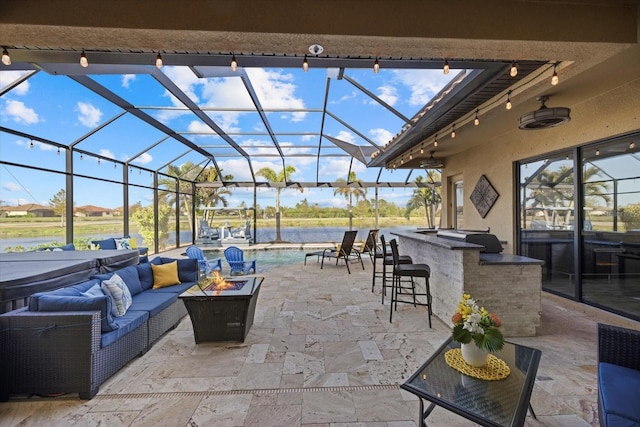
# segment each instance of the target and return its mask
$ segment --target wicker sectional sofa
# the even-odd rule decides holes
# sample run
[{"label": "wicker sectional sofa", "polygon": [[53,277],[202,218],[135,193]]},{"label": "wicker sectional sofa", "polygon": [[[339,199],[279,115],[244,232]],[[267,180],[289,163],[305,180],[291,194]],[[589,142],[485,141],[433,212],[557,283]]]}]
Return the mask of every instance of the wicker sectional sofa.
[{"label": "wicker sectional sofa", "polygon": [[[197,260],[156,257],[151,262],[128,266],[114,272],[94,276],[89,280],[52,291],[32,294],[28,306],[0,315],[0,337],[2,354],[0,400],[5,401],[12,395],[48,395],[64,393],[77,393],[81,399],[91,399],[98,391],[101,384],[135,357],[144,354],[165,332],[174,327],[188,313],[178,295],[197,283],[199,271]],[[131,293],[131,305],[121,317],[108,316],[113,304],[108,295],[85,297],[95,285],[109,279],[117,272]],[[177,261],[179,283],[154,289],[154,272],[151,264],[163,265]]]}]

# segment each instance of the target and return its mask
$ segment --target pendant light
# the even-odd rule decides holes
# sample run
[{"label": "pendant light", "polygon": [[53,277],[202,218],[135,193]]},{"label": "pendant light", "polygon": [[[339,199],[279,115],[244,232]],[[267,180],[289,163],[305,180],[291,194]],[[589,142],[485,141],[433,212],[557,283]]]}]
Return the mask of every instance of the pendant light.
[{"label": "pendant light", "polygon": [[478,115],[479,110],[477,109],[475,113],[474,125],[477,126],[480,124],[479,118]]},{"label": "pendant light", "polygon": [[158,53],[156,58],[155,65],[158,69],[162,68],[163,64],[163,61],[160,53]]},{"label": "pendant light", "polygon": [[2,63],[7,66],[11,65],[11,59],[9,55],[8,51],[5,47],[2,52]]},{"label": "pendant light", "polygon": [[451,139],[452,137],[452,139],[456,137],[455,124],[455,122],[452,126]]},{"label": "pendant light", "polygon": [[513,60],[511,65],[510,72],[510,76],[512,77],[516,77],[518,73],[517,63],[514,61]]},{"label": "pendant light", "polygon": [[81,66],[86,68],[89,65],[87,57],[85,53],[84,49],[83,49],[80,56],[80,61],[79,61]]},{"label": "pendant light", "polygon": [[559,79],[557,71],[557,64],[554,64],[553,74],[551,80],[551,84],[554,86],[558,84],[559,83]]},{"label": "pendant light", "polygon": [[445,75],[449,74],[450,69],[448,61],[445,59],[444,65],[443,68],[443,74],[445,74]]},{"label": "pendant light", "polygon": [[304,72],[308,72],[309,66],[307,58],[307,57],[305,54],[302,66]]},{"label": "pendant light", "polygon": [[378,59],[376,58],[374,63],[373,70],[375,74],[378,74],[380,67],[380,65]]},{"label": "pendant light", "polygon": [[505,107],[508,111],[509,110],[512,108],[512,104],[510,99],[511,89],[508,93],[507,100]]},{"label": "pendant light", "polygon": [[230,66],[232,71],[235,72],[237,70],[237,66],[238,66],[236,58],[234,54],[232,54],[232,58]]}]

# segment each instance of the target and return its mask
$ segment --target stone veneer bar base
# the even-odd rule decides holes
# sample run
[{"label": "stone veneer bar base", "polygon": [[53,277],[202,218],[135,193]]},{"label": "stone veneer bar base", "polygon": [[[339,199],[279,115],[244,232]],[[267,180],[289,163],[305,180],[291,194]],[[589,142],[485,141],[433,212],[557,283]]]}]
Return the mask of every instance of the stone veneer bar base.
[{"label": "stone veneer bar base", "polygon": [[481,302],[482,306],[499,315],[503,324],[501,330],[505,336],[536,336],[536,328],[540,325],[541,305],[541,260],[506,254],[482,254],[478,245],[409,232],[398,233],[400,252],[411,256],[415,262],[430,264],[431,269],[430,286],[433,299],[433,313],[445,323],[451,325],[451,316],[455,313],[462,294],[468,293]]}]

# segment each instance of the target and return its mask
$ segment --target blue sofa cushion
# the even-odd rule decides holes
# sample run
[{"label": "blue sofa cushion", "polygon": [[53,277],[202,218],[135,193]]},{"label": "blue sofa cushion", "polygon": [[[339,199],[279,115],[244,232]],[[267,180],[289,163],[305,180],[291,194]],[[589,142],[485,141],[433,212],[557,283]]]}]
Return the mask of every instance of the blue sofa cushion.
[{"label": "blue sofa cushion", "polygon": [[99,249],[111,249],[115,250],[116,249],[116,245],[115,240],[114,238],[106,238],[108,239],[91,241],[94,245],[99,245]]},{"label": "blue sofa cushion", "polygon": [[609,363],[602,362],[598,364],[598,376],[600,400],[603,411],[602,415],[605,420],[605,425],[609,427],[625,427],[640,426],[640,406],[638,403],[638,390],[640,390],[640,371]]},{"label": "blue sofa cushion", "polygon": [[131,265],[113,272],[95,275],[92,278],[100,279],[98,280],[102,281],[110,279],[116,272],[122,279],[127,286],[132,296],[140,293],[144,290],[139,276],[139,272],[136,265]]},{"label": "blue sofa cushion", "polygon": [[131,307],[132,310],[141,311],[147,311],[151,317],[156,315],[176,301],[178,294],[176,293],[158,293],[154,291],[148,291],[137,295],[133,299],[133,303]]},{"label": "blue sofa cushion", "polygon": [[142,289],[145,290],[151,289],[153,285],[153,274],[152,269],[150,263],[141,263],[135,266],[137,270],[141,285]]},{"label": "blue sofa cushion", "polygon": [[92,284],[99,283],[96,281],[91,281],[91,286],[89,286],[89,282],[84,282],[81,284],[63,288],[51,291],[40,292],[32,294],[29,298],[28,306],[30,311],[41,311],[39,308],[39,303],[40,297],[45,296],[66,296],[83,297],[82,293],[86,291],[94,285]]},{"label": "blue sofa cushion", "polygon": [[187,282],[179,284],[155,289],[152,290],[153,293],[173,293],[178,295],[182,293],[190,288],[196,284],[195,282]]},{"label": "blue sofa cushion", "polygon": [[95,285],[90,288],[86,291],[82,293],[82,295],[89,298],[92,297],[96,297],[105,295],[101,288],[100,284],[96,283]]},{"label": "blue sofa cushion", "polygon": [[38,299],[38,311],[45,312],[68,311],[100,311],[101,315],[101,333],[113,331],[119,328],[119,324],[112,319],[111,314],[110,300],[108,296],[104,295],[96,297],[75,296],[41,295]]},{"label": "blue sofa cushion", "polygon": [[149,313],[145,311],[128,310],[124,316],[118,318],[118,323],[120,328],[111,332],[103,333],[101,335],[101,344],[103,348],[113,343],[130,332],[141,326],[147,328],[144,324],[149,318]]}]

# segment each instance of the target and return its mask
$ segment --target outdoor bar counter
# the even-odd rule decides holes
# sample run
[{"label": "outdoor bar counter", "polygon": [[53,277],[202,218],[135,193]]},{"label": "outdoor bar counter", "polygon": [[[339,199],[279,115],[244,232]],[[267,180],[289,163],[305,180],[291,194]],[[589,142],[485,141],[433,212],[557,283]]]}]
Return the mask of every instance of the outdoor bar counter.
[{"label": "outdoor bar counter", "polygon": [[415,263],[426,263],[431,267],[430,288],[433,299],[433,313],[447,325],[452,326],[450,319],[455,312],[463,292],[470,294],[476,299],[489,311],[497,314],[502,320],[501,330],[505,336],[536,336],[536,328],[540,325],[541,299],[542,260],[509,254],[495,253],[482,253],[483,246],[438,236],[434,233],[403,231],[390,233],[397,236],[400,254],[410,255]]}]

